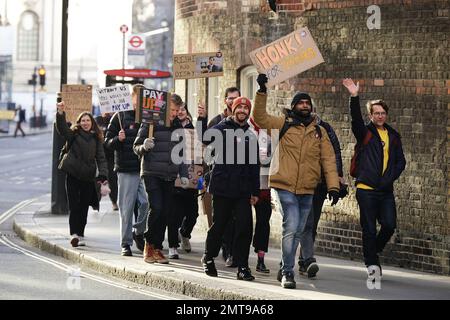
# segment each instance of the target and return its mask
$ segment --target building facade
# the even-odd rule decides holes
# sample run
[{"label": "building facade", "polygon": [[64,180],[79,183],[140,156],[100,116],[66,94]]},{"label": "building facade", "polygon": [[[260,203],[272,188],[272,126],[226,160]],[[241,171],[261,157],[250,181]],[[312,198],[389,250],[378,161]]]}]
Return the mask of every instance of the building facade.
[{"label": "building facade", "polygon": [[[450,198],[449,175],[450,146],[449,141],[450,85],[448,70],[448,18],[447,1],[411,0],[338,1],[316,0],[278,0],[277,14],[269,10],[266,0],[176,0],[175,53],[189,53],[222,51],[224,59],[224,76],[219,78],[185,80],[176,80],[176,92],[182,93],[191,105],[201,100],[207,101],[210,118],[223,108],[223,95],[225,87],[240,86],[243,95],[253,98],[257,89],[256,80],[257,73],[247,53],[306,25],[312,34],[325,60],[322,64],[282,83],[269,90],[268,106],[273,114],[280,114],[283,107],[288,107],[295,91],[305,91],[310,93],[322,118],[333,126],[340,138],[346,179],[352,184],[348,171],[355,140],[351,132],[348,105],[348,94],[342,84],[342,78],[352,77],[360,82],[362,102],[378,98],[384,99],[390,107],[388,122],[401,133],[408,166],[395,186],[397,207],[398,227],[381,258],[383,263],[419,270],[450,275]],[[359,225],[359,212],[355,196],[355,189],[353,184],[349,196],[335,207],[325,206],[319,227],[316,248],[318,254],[362,260],[361,229]],[[279,213],[272,216],[271,246],[280,245],[281,219]]]}]

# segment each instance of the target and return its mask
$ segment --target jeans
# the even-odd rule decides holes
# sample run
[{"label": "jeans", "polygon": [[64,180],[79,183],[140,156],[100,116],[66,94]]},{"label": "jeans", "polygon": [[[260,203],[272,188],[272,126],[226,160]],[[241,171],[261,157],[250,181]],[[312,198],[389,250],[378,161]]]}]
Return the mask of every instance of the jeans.
[{"label": "jeans", "polygon": [[282,271],[283,275],[290,273],[293,273],[293,269],[295,264],[295,257],[298,246],[308,218],[311,211],[313,195],[297,195],[287,191],[278,189],[275,189],[280,200],[282,211],[283,222],[282,225],[282,241],[281,245],[282,253]]},{"label": "jeans", "polygon": [[[141,179],[138,173],[124,173],[118,172],[118,202],[120,218],[121,247],[127,246],[132,246],[133,242],[132,230],[133,226],[136,229],[136,234],[142,235],[145,231],[148,212],[148,200],[143,181]],[[133,215],[135,207],[135,203],[138,203],[138,217],[136,223],[133,225]]]},{"label": "jeans", "polygon": [[145,186],[149,201],[150,208],[147,220],[147,228],[144,234],[145,239],[147,243],[153,245],[155,249],[163,250],[163,244],[165,232],[169,217],[173,214],[173,200],[174,180],[165,180],[160,178],[149,176],[144,176]]},{"label": "jeans", "polygon": [[[396,208],[394,196],[392,192],[384,192],[368,190],[357,189],[356,193],[356,197],[360,210],[360,222],[362,229],[363,250],[365,263],[367,266],[379,264],[378,253],[382,252],[386,244],[394,233],[396,226]],[[377,234],[376,224],[378,220],[381,226],[379,233]]]},{"label": "jeans", "polygon": [[311,261],[316,261],[313,259],[314,255],[314,244],[317,233],[317,229],[320,218],[322,211],[323,205],[327,195],[327,189],[326,184],[320,183],[316,188],[313,196],[313,200],[312,211],[308,218],[304,231],[302,234],[300,242],[301,246],[301,250],[299,258],[299,263]]},{"label": "jeans", "polygon": [[207,258],[213,258],[217,257],[227,225],[231,219],[235,218],[234,237],[233,242],[236,244],[233,249],[233,262],[240,267],[248,267],[248,260],[253,229],[252,212],[249,198],[229,198],[213,195],[213,209],[214,207],[213,223],[207,234],[205,249],[205,254]]}]

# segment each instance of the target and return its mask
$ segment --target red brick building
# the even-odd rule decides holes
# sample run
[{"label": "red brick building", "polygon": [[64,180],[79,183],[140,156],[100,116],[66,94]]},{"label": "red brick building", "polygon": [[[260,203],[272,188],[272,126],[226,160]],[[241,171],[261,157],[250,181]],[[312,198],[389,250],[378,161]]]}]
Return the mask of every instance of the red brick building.
[{"label": "red brick building", "polygon": [[[224,89],[229,86],[239,86],[245,96],[253,97],[257,88],[255,80],[257,73],[250,60],[248,53],[285,35],[302,26],[308,26],[325,60],[324,63],[277,86],[269,92],[269,107],[276,114],[289,104],[295,91],[300,90],[310,93],[322,118],[331,123],[340,138],[346,175],[349,182],[348,169],[355,141],[351,133],[347,94],[341,83],[343,78],[350,77],[360,81],[362,101],[382,97],[391,108],[388,121],[401,133],[408,166],[396,185],[396,197],[398,212],[398,229],[382,255],[382,262],[414,269],[450,275],[450,215],[449,211],[450,193],[449,178],[450,146],[448,139],[450,132],[449,76],[448,15],[448,1],[357,0],[351,1],[278,0],[278,13],[271,12],[264,0],[176,0],[175,53],[190,53],[222,51],[224,59],[224,77],[176,82],[176,92],[185,93],[188,104],[193,105],[200,99],[207,100],[211,116],[222,110]],[[362,259],[361,238],[358,209],[353,185],[350,195],[336,207],[326,207],[320,224],[316,253],[356,259]],[[381,11],[380,29],[369,29],[367,21],[374,15],[367,8],[375,4]],[[281,222],[278,214],[274,214],[272,220],[271,245],[279,245]]]}]

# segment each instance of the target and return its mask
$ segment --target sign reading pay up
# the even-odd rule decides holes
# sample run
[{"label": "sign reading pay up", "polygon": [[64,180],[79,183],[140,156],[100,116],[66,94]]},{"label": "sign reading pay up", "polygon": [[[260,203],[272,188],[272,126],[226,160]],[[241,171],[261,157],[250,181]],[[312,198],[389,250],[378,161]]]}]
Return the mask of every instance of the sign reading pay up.
[{"label": "sign reading pay up", "polygon": [[298,30],[261,48],[256,49],[249,54],[252,61],[259,73],[263,73],[267,75],[268,79],[268,86],[272,86],[286,80],[319,64],[325,62],[308,29],[306,27]]}]

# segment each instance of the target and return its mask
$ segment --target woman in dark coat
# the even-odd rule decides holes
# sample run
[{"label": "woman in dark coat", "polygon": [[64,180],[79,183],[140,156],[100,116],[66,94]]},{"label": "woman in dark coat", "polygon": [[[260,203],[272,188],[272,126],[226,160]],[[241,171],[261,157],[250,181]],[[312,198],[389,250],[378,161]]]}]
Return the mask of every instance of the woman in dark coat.
[{"label": "woman in dark coat", "polygon": [[103,148],[103,134],[97,125],[92,115],[88,112],[84,112],[79,115],[75,124],[69,129],[66,119],[64,102],[57,103],[56,126],[57,132],[66,139],[65,153],[59,164],[59,169],[67,173],[66,183],[66,187],[69,209],[69,222],[71,238],[71,245],[74,247],[85,245],[84,240],[84,235],[89,205],[98,210],[100,197],[98,190],[98,186],[106,181],[108,172],[106,159]]}]

